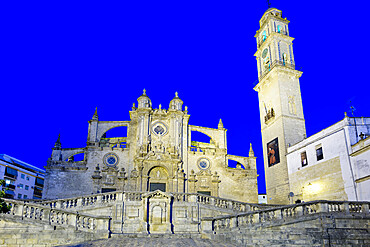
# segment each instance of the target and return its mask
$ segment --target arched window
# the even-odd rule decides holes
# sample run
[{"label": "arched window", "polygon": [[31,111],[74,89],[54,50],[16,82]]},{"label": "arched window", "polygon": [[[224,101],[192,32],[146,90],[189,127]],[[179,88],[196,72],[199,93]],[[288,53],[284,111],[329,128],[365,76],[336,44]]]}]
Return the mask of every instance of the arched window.
[{"label": "arched window", "polygon": [[282,28],[281,25],[278,25],[277,28],[277,32],[280,33],[282,32]]},{"label": "arched window", "polygon": [[266,31],[263,31],[262,37],[263,41],[265,41],[267,37],[266,35]]}]

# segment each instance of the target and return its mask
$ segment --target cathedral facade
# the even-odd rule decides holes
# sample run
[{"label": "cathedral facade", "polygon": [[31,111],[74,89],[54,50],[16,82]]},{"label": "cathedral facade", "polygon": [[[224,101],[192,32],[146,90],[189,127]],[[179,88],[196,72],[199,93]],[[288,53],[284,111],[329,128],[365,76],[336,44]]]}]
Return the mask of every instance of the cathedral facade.
[{"label": "cathedral facade", "polygon": [[[44,198],[49,199],[61,198],[114,191],[154,191],[158,189],[164,192],[197,193],[254,203],[258,201],[256,159],[250,145],[249,158],[227,154],[227,148],[226,131],[221,120],[216,128],[212,128],[189,125],[189,117],[187,107],[183,108],[183,101],[176,95],[170,103],[169,108],[165,110],[160,104],[158,109],[152,108],[152,103],[145,90],[138,100],[138,106],[133,105],[130,115],[131,121],[99,121],[97,110],[89,122],[87,146],[83,148],[62,148],[59,137],[54,147],[46,167]],[[110,138],[106,138],[106,132],[117,127],[126,127],[128,135]],[[192,132],[200,132],[211,138],[208,143],[191,140]],[[73,156],[84,153],[84,159],[80,161],[75,161]],[[228,165],[229,160],[237,161],[236,167],[232,168]]]}]

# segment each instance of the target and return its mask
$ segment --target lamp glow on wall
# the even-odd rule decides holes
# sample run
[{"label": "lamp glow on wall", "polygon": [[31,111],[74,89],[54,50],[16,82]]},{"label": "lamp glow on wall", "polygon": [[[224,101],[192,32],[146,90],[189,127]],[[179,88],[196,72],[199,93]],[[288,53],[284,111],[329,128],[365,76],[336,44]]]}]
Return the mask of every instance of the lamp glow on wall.
[{"label": "lamp glow on wall", "polygon": [[321,191],[321,187],[319,183],[311,183],[310,181],[306,187],[306,191],[310,194],[319,194],[317,193]]}]

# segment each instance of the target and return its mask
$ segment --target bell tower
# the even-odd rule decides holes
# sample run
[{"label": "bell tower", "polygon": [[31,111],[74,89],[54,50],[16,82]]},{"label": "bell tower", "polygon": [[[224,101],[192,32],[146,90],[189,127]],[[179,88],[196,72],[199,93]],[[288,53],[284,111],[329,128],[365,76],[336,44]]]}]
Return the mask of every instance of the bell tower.
[{"label": "bell tower", "polygon": [[258,78],[258,83],[253,89],[258,92],[263,147],[264,165],[266,177],[266,186],[268,203],[281,204],[288,204],[290,191],[286,153],[289,146],[298,143],[306,137],[305,122],[303,112],[299,80],[303,73],[295,69],[295,62],[293,53],[292,42],[294,38],[290,37],[288,26],[289,22],[286,18],[282,18],[282,11],[274,8],[269,8],[264,14],[259,22],[260,27],[255,36],[257,43],[257,51],[255,54],[257,60]]}]

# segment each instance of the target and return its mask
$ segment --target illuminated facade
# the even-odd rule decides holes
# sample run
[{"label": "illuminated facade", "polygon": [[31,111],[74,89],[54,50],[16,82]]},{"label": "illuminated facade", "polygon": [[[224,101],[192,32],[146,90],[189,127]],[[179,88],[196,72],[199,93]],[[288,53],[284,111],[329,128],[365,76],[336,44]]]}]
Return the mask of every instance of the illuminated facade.
[{"label": "illuminated facade", "polygon": [[[160,104],[158,109],[152,108],[152,103],[145,90],[138,100],[138,108],[134,105],[130,113],[131,121],[99,121],[97,111],[89,122],[89,129],[86,148],[61,148],[60,138],[56,143],[51,156],[46,167],[46,180],[44,198],[61,198],[114,191],[138,191],[149,192],[158,189],[165,192],[198,193],[248,202],[258,202],[256,160],[251,145],[244,148],[250,149],[249,158],[227,154],[227,146],[226,131],[220,119],[217,128],[204,127],[189,125],[189,118],[187,106],[183,107],[183,101],[176,95],[170,103],[168,109],[164,109]],[[108,137],[110,129],[125,128],[121,136]],[[209,141],[203,142],[193,138],[193,132],[202,133]],[[84,160],[78,161],[74,159],[75,155],[84,153]],[[228,164],[230,160],[237,164],[233,167]]]}]

